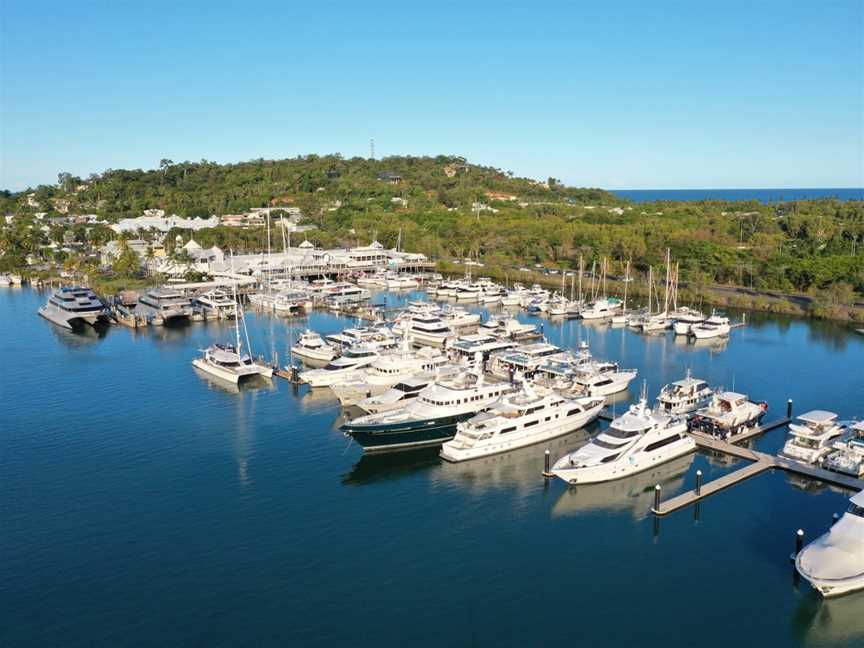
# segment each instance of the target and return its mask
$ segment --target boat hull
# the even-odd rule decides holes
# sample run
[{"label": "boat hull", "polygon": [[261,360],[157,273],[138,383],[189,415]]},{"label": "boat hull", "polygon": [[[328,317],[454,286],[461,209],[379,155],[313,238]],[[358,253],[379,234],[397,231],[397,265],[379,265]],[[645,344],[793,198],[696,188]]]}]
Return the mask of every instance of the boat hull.
[{"label": "boat hull", "polygon": [[476,413],[467,413],[439,418],[392,424],[354,426],[350,422],[343,425],[342,430],[356,441],[366,453],[408,450],[439,445],[455,437],[457,423],[472,417]]}]

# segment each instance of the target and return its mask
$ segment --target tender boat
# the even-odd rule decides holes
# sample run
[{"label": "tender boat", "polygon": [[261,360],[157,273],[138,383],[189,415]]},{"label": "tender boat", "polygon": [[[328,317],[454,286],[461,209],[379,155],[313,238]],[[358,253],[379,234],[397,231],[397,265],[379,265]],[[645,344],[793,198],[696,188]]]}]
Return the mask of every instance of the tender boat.
[{"label": "tender boat", "polygon": [[789,436],[780,454],[785,457],[805,464],[820,465],[826,456],[834,450],[832,442],[844,433],[844,426],[837,422],[837,414],[828,411],[814,410],[798,416],[797,421],[789,425]]},{"label": "tender boat", "polygon": [[824,597],[833,597],[864,589],[864,490],[851,497],[849,507],[842,517],[831,527],[829,531],[802,549],[795,558],[795,566],[799,573],[808,580],[815,590]]},{"label": "tender boat", "polygon": [[307,328],[300,336],[296,344],[291,347],[292,354],[304,361],[319,362],[328,362],[337,356],[337,348],[324,341],[319,334]]},{"label": "tender boat", "polygon": [[707,406],[698,410],[691,421],[691,428],[702,432],[723,438],[732,437],[758,425],[769,407],[765,402],[757,403],[750,401],[746,395],[733,392],[725,391],[715,393]]},{"label": "tender boat", "polygon": [[649,408],[643,389],[643,396],[639,403],[631,406],[628,412],[612,421],[609,428],[601,432],[585,445],[559,459],[552,467],[551,473],[570,484],[582,484],[608,481],[628,476],[648,469],[694,451],[696,447],[694,439],[687,434],[687,424],[684,418],[653,411]]},{"label": "tender boat", "polygon": [[709,403],[713,395],[713,391],[706,381],[692,377],[689,368],[684,379],[676,381],[664,386],[657,398],[657,409],[668,414],[688,414],[705,406]]},{"label": "tender boat", "polygon": [[135,309],[136,314],[165,323],[174,320],[189,319],[193,313],[193,308],[190,299],[186,297],[179,291],[166,287],[152,289],[148,291],[139,299]]},{"label": "tender boat", "polygon": [[72,330],[74,325],[81,323],[93,325],[100,321],[107,322],[109,317],[109,312],[106,306],[98,296],[89,288],[78,286],[66,286],[53,290],[46,304],[38,309],[38,314],[47,320],[61,327]]},{"label": "tender boat", "polygon": [[367,452],[401,450],[438,445],[454,436],[457,423],[467,419],[490,405],[503,395],[514,390],[508,382],[486,380],[480,370],[464,371],[454,378],[440,379],[425,389],[404,408],[360,417],[343,425],[342,430],[349,435]]},{"label": "tender boat", "polygon": [[731,330],[730,319],[715,313],[711,317],[700,323],[692,324],[690,328],[690,336],[696,338],[697,340],[728,336]]},{"label": "tender boat", "polygon": [[448,461],[457,462],[504,452],[558,437],[583,427],[596,418],[605,403],[603,397],[569,399],[555,393],[542,396],[535,393],[528,382],[523,382],[522,392],[514,395],[505,395],[488,409],[457,425],[456,436],[442,446],[440,456]]}]

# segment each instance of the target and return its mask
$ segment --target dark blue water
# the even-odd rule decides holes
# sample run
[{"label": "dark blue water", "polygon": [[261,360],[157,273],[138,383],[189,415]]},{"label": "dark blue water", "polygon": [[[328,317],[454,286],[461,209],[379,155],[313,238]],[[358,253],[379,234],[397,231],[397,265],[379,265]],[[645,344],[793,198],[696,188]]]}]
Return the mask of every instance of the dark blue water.
[{"label": "dark blue water", "polygon": [[786,188],[780,189],[758,188],[756,189],[687,189],[665,190],[640,189],[630,190],[610,190],[617,196],[636,202],[722,200],[726,201],[753,200],[765,203],[807,199],[834,198],[841,200],[864,200],[864,188]]},{"label": "dark blue water", "polygon": [[[648,514],[654,483],[664,483],[664,497],[692,486],[697,467],[712,478],[738,465],[721,457],[691,456],[631,479],[574,490],[541,480],[543,446],[466,464],[442,464],[433,452],[366,458],[337,431],[339,408],[328,395],[280,382],[233,394],[203,380],[189,366],[198,349],[227,333],[212,323],[143,332],[113,327],[104,336],[64,334],[34,314],[44,296],[27,290],[0,291],[1,371],[0,378],[0,646],[184,645],[327,646],[418,645],[535,646],[558,642],[584,646],[757,645],[864,645],[864,594],[824,603],[803,582],[796,591],[788,558],[798,526],[812,537],[826,529],[833,512],[844,509],[846,494],[776,473],[762,475],[702,503],[656,523]],[[694,374],[770,401],[772,416],[781,414],[787,396],[795,397],[797,411],[824,407],[848,416],[864,416],[864,340],[833,324],[756,316],[724,346],[693,347],[668,336],[652,337],[571,322],[544,325],[552,340],[569,345],[587,338],[596,354],[639,369],[652,393],[691,366]],[[328,314],[312,314],[309,322],[249,317],[256,351],[285,355],[291,336],[309,324],[322,331],[338,330],[348,322]],[[551,444],[555,458],[587,438],[583,430]],[[784,440],[779,429],[756,442],[760,449],[777,450]]]}]

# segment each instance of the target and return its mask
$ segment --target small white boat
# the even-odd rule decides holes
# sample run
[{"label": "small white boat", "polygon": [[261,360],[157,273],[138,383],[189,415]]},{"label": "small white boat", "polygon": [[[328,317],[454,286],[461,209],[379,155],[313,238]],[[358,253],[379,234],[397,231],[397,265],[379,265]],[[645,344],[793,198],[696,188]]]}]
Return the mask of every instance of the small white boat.
[{"label": "small white boat", "polygon": [[864,589],[864,490],[851,497],[849,507],[842,517],[831,527],[829,531],[802,549],[795,558],[795,566],[799,573],[810,582],[814,589],[824,597],[833,597]]},{"label": "small white boat", "polygon": [[726,317],[719,315],[715,313],[703,322],[691,325],[690,330],[690,335],[696,339],[705,339],[728,336],[731,330],[730,320]]},{"label": "small white boat", "polygon": [[797,421],[789,425],[789,437],[779,455],[805,464],[820,465],[826,456],[833,451],[833,441],[844,433],[844,426],[837,422],[837,414],[827,411],[815,410],[798,416]]},{"label": "small white boat", "polygon": [[833,444],[833,451],[824,459],[824,468],[856,477],[864,477],[864,420],[852,424],[847,433],[840,439],[835,440]]},{"label": "small white boat", "polygon": [[207,318],[232,319],[237,316],[237,303],[223,290],[217,288],[204,293],[195,300],[202,310]]},{"label": "small white boat", "polygon": [[676,335],[689,335],[693,326],[701,323],[705,321],[705,316],[697,310],[693,310],[686,307],[682,307],[677,311],[671,314],[674,321],[673,330]]},{"label": "small white boat", "polygon": [[732,437],[758,425],[766,412],[768,407],[767,403],[757,403],[750,401],[746,395],[727,391],[714,393],[710,402],[705,408],[698,409],[691,422],[691,428],[705,433],[724,438]]},{"label": "small white boat", "polygon": [[441,457],[452,462],[457,462],[505,452],[558,437],[583,427],[596,418],[606,401],[603,397],[569,399],[555,393],[542,396],[535,394],[527,382],[523,382],[523,390],[517,394],[504,396],[487,410],[464,422],[458,423],[455,437],[442,445]]},{"label": "small white boat", "polygon": [[643,391],[643,396],[639,403],[630,407],[628,412],[612,421],[608,429],[601,432],[585,445],[559,459],[552,467],[551,473],[569,484],[581,484],[603,482],[622,478],[648,469],[694,451],[696,447],[695,441],[687,432],[687,424],[684,418],[653,411],[649,408]]},{"label": "small white boat", "polygon": [[291,347],[292,354],[298,357],[302,360],[317,362],[328,362],[337,356],[337,349],[333,346],[329,344],[317,333],[311,330],[307,329],[300,336],[296,344]]},{"label": "small white boat", "polygon": [[312,369],[301,372],[299,376],[300,381],[314,387],[327,387],[345,379],[353,371],[372,364],[379,356],[379,352],[374,348],[368,345],[358,345],[348,349],[339,357],[332,360],[325,367],[318,369]]},{"label": "small white boat", "polygon": [[387,288],[391,290],[408,290],[419,287],[419,282],[415,279],[409,276],[395,276],[397,277],[388,278],[387,283]]},{"label": "small white boat", "polygon": [[707,405],[713,396],[713,391],[706,381],[692,377],[689,368],[684,379],[676,381],[664,386],[657,398],[657,409],[669,414],[687,414]]},{"label": "small white boat", "polygon": [[620,310],[621,306],[621,302],[615,298],[603,298],[587,304],[579,310],[579,317],[586,320],[594,320],[610,318]]}]

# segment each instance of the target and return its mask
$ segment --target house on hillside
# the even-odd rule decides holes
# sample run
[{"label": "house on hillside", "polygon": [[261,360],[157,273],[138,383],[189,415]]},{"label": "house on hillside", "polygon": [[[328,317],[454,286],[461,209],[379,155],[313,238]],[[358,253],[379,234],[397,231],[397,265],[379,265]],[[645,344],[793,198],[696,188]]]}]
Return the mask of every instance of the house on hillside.
[{"label": "house on hillside", "polygon": [[392,184],[399,184],[402,180],[401,176],[393,172],[385,171],[386,172],[379,173],[377,177],[378,181],[386,182]]}]

